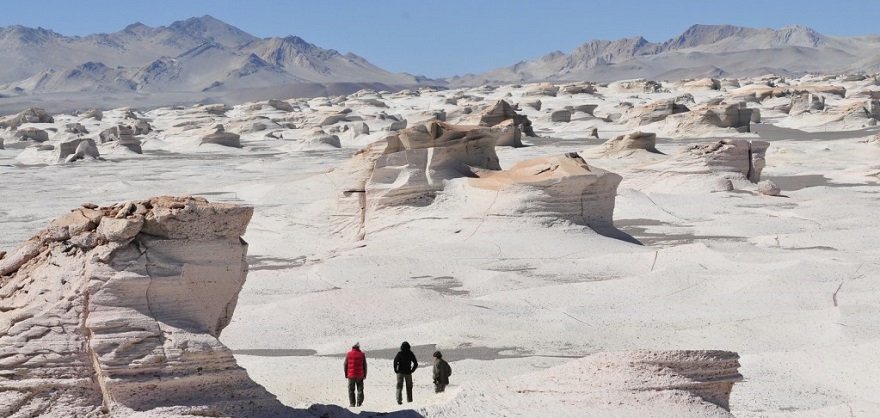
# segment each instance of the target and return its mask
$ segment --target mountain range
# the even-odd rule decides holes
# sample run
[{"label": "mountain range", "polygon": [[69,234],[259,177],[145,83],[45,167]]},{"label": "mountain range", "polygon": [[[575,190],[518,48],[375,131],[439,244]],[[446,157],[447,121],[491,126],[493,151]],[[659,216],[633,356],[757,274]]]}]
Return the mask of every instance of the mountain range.
[{"label": "mountain range", "polygon": [[663,80],[708,77],[747,77],[771,74],[788,76],[810,73],[847,72],[871,72],[880,69],[880,36],[848,37],[827,36],[803,26],[789,26],[776,30],[765,28],[749,28],[727,25],[694,25],[678,36],[664,42],[652,43],[640,36],[616,41],[592,40],[582,44],[569,54],[556,51],[537,58],[480,74],[455,77],[449,80],[452,85],[477,85],[491,83],[514,83],[536,81],[560,81],[589,80],[599,82],[636,78]]},{"label": "mountain range", "polygon": [[0,29],[0,77],[0,93],[8,95],[82,91],[131,91],[154,92],[179,91],[205,92],[265,87],[293,83],[382,83],[394,86],[415,85],[428,80],[406,74],[392,74],[353,54],[343,54],[331,49],[323,49],[294,36],[261,39],[210,16],[175,22],[169,26],[153,27],[135,23],[116,33],[67,37],[46,29],[12,26]]},{"label": "mountain range", "polygon": [[83,94],[182,94],[195,100],[235,96],[239,100],[272,93],[300,95],[337,93],[342,94],[361,88],[399,89],[422,85],[472,86],[486,84],[587,80],[601,82],[634,78],[661,80],[706,77],[743,77],[767,74],[794,75],[809,73],[880,71],[880,36],[846,37],[826,36],[803,26],[788,26],[778,30],[720,25],[694,25],[678,36],[661,43],[650,42],[640,36],[626,39],[587,41],[568,54],[559,51],[480,74],[471,74],[436,80],[404,73],[391,73],[352,53],[343,54],[331,49],[323,49],[296,36],[259,38],[208,15],[153,28],[137,22],[116,33],[66,37],[47,29],[18,26],[0,27],[0,96],[4,100],[75,92]]}]

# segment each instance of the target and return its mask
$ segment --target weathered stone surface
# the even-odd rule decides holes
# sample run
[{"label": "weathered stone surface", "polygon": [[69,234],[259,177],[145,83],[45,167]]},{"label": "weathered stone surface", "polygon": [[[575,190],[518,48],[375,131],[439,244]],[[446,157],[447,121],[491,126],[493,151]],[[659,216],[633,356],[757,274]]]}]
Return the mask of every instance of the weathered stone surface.
[{"label": "weathered stone surface", "polygon": [[269,99],[267,105],[272,107],[278,110],[286,112],[291,112],[295,110],[292,105],[286,101],[274,99]]},{"label": "weathered stone surface", "polygon": [[551,122],[562,122],[567,123],[571,121],[571,111],[562,109],[564,110],[558,110],[554,111],[550,114],[550,118]]},{"label": "weathered stone surface", "polygon": [[744,102],[733,104],[710,105],[694,109],[686,115],[683,115],[677,131],[682,134],[689,132],[700,132],[701,129],[710,128],[733,128],[740,132],[749,132],[753,116],[753,109],[747,108]]},{"label": "weathered stone surface", "polygon": [[58,149],[58,160],[69,163],[75,161],[87,158],[96,159],[100,157],[100,153],[94,140],[90,138],[78,138],[66,141],[60,143]]},{"label": "weathered stone surface", "polygon": [[[0,262],[0,368],[4,377],[0,385],[0,416],[127,416],[135,412],[157,416],[288,416],[291,412],[249,377],[217,338],[230,319],[247,272],[246,245],[241,239],[253,209],[208,203],[202,199],[163,197],[98,210],[81,208],[59,219]],[[128,206],[136,208],[127,219],[115,219],[110,214]],[[98,221],[98,232],[82,227]],[[145,229],[137,233],[136,224],[143,223]]]},{"label": "weathered stone surface", "polygon": [[16,115],[0,120],[2,124],[12,128],[17,128],[26,123],[53,123],[55,119],[43,109],[34,107],[25,110]]},{"label": "weathered stone surface", "polygon": [[561,87],[559,92],[563,94],[575,95],[576,94],[592,94],[596,92],[596,88],[594,84],[586,82],[581,82],[583,83],[568,84]]},{"label": "weathered stone surface", "polygon": [[391,207],[429,206],[450,180],[471,178],[468,184],[476,190],[494,190],[499,193],[488,215],[537,217],[549,223],[567,221],[596,228],[614,228],[611,222],[617,185],[622,181],[620,176],[590,166],[576,154],[532,160],[517,165],[509,170],[502,171],[493,147],[503,127],[455,126],[438,121],[411,128],[372,144],[358,152],[350,161],[329,175],[340,192],[335,220],[337,232],[362,239],[373,229],[373,222],[387,222],[388,217],[381,214]]},{"label": "weathered stone surface", "polygon": [[781,190],[773,181],[769,180],[763,180],[758,183],[758,192],[763,195],[774,196],[778,196],[781,194]]},{"label": "weathered stone surface", "polygon": [[[549,416],[615,417],[679,417],[734,418],[729,410],[730,396],[733,386],[742,380],[738,353],[718,350],[679,350],[675,351],[638,351],[602,352],[533,373],[526,378],[519,376],[465,386],[456,394],[455,406],[473,416],[524,416],[523,411],[545,411],[548,405],[577,405],[564,412]],[[433,405],[425,408],[424,416],[442,415],[450,410],[448,405]],[[494,399],[517,399],[515,403],[493,402]],[[566,390],[547,391],[551,387],[562,387]]]},{"label": "weathered stone surface", "polygon": [[677,103],[671,99],[653,102],[645,105],[632,108],[624,117],[630,120],[628,125],[635,126],[641,126],[666,119],[670,115],[688,112],[690,110],[687,106]]},{"label": "weathered stone surface", "polygon": [[428,148],[448,148],[448,152],[460,161],[471,166],[479,167],[496,170],[500,168],[498,157],[494,150],[501,129],[476,126],[453,125],[437,121],[413,127],[399,132],[397,137],[400,142],[401,150],[410,150]]},{"label": "weathered stone surface", "polygon": [[809,93],[792,94],[790,104],[789,115],[797,115],[803,113],[815,111],[822,111],[825,107],[825,98],[822,96]]},{"label": "weathered stone surface", "polygon": [[765,156],[769,143],[765,141],[750,141],[743,139],[727,139],[719,141],[687,147],[674,154],[667,161],[649,166],[648,169],[681,174],[706,174],[711,173],[732,175],[747,179],[754,184],[760,181],[761,170],[766,166]]},{"label": "weathered stone surface", "polygon": [[479,172],[478,178],[469,179],[469,184],[477,188],[499,191],[487,215],[492,216],[526,216],[552,223],[562,220],[599,229],[605,229],[612,226],[614,204],[618,186],[622,179],[619,175],[588,165],[576,152],[558,156],[538,158],[521,162],[507,170]]},{"label": "weathered stone surface", "polygon": [[98,109],[90,109],[80,113],[80,119],[86,119],[91,118],[100,121],[103,119],[103,112]]},{"label": "weathered stone surface", "polygon": [[[114,143],[119,146],[127,149],[135,153],[139,154],[143,153],[140,140],[136,139],[132,127],[125,125],[117,125],[104,130],[99,134],[100,142],[102,143]],[[149,133],[149,124],[147,130]]]},{"label": "weathered stone surface", "polygon": [[89,132],[82,124],[78,123],[69,123],[65,125],[64,132],[82,135],[83,134],[88,134]]},{"label": "weathered stone surface", "polygon": [[49,136],[47,131],[38,128],[32,127],[17,129],[13,134],[13,139],[19,142],[32,142],[41,143],[49,140]]},{"label": "weathered stone surface", "polygon": [[647,132],[636,131],[624,135],[620,135],[607,141],[600,146],[590,152],[591,155],[596,155],[602,157],[624,157],[629,156],[637,152],[642,151],[659,154],[661,153],[656,148],[656,134]]},{"label": "weathered stone surface", "polygon": [[202,136],[199,144],[213,144],[237,148],[242,148],[240,141],[240,135],[229,132],[225,132],[223,125],[216,125],[213,133]]},{"label": "weathered stone surface", "polygon": [[526,87],[523,93],[524,96],[548,96],[555,97],[559,91],[559,87],[550,83],[540,83],[536,84],[533,84]]},{"label": "weathered stone surface", "polygon": [[531,121],[525,115],[519,115],[513,107],[507,102],[503,100],[499,100],[493,106],[486,109],[474,117],[470,118],[469,123],[484,126],[496,126],[507,120],[513,120],[513,125],[517,126],[524,135],[532,137],[536,136],[533,130]]}]

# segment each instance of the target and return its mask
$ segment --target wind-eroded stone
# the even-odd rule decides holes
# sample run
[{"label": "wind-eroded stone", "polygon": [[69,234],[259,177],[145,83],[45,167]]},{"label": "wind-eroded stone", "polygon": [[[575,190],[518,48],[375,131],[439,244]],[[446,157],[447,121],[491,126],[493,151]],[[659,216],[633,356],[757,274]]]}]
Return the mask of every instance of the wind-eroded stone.
[{"label": "wind-eroded stone", "polygon": [[231,351],[216,339],[230,320],[247,273],[247,245],[241,238],[252,214],[252,208],[216,203],[190,197],[160,197],[105,207],[78,208],[56,220],[0,262],[0,416],[17,417],[47,416],[70,417],[103,416],[129,416],[136,412],[153,416],[289,416],[289,410],[247,376],[246,371],[237,365]]}]

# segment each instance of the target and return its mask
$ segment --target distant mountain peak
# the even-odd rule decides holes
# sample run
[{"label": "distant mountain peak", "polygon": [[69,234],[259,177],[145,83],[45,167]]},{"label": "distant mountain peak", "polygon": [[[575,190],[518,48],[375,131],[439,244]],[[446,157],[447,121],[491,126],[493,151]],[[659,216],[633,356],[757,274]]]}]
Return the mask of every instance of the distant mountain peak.
[{"label": "distant mountain peak", "polygon": [[192,37],[203,38],[208,41],[214,41],[227,46],[240,46],[259,39],[231,25],[209,15],[191,18],[181,21],[175,21],[168,27],[171,29]]}]

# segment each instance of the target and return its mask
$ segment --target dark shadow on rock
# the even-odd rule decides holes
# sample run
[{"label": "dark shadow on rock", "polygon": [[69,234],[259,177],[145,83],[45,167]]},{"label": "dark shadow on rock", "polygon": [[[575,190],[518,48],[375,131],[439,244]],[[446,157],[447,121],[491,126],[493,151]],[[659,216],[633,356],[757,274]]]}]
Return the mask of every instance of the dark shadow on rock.
[{"label": "dark shadow on rock", "polygon": [[591,227],[595,232],[603,236],[638,245],[644,245],[643,243],[631,235],[621,230],[614,226],[607,226],[603,227]]},{"label": "dark shadow on rock", "polygon": [[380,412],[365,410],[355,412],[337,405],[312,404],[306,411],[316,418],[353,418],[357,417],[362,418],[378,417],[393,418],[424,418],[424,416],[414,410],[403,410],[387,412]]}]

